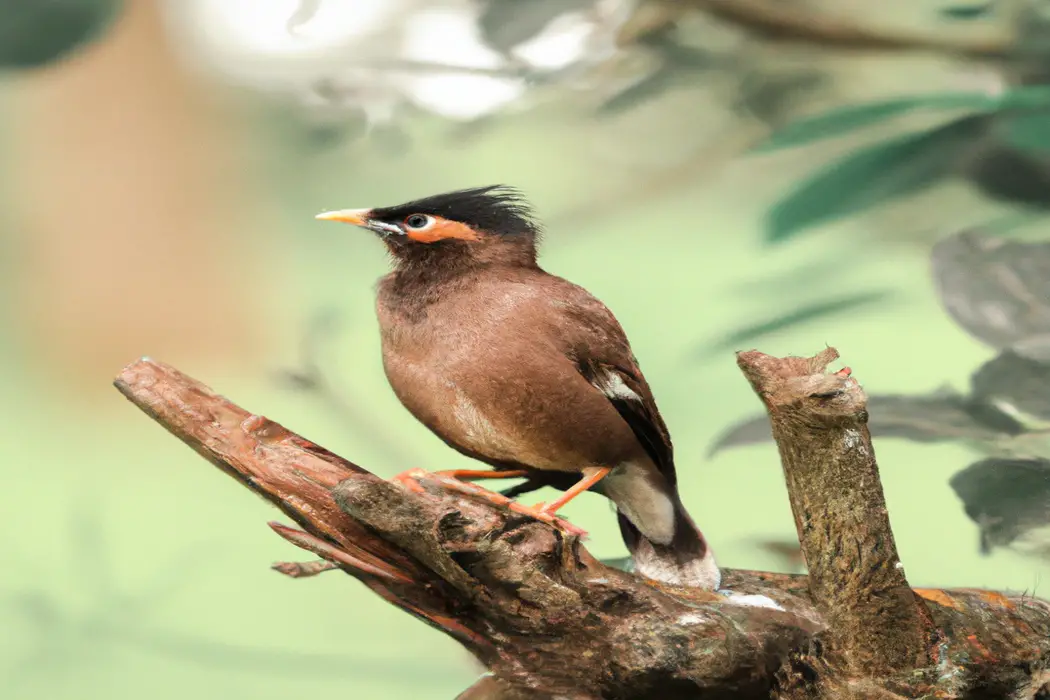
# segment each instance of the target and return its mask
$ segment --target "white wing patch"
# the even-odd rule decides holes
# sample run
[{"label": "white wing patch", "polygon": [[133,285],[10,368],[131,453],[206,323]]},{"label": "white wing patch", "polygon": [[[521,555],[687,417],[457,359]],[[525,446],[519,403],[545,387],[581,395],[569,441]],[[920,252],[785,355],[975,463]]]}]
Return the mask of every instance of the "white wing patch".
[{"label": "white wing patch", "polygon": [[623,379],[618,373],[607,370],[605,370],[602,375],[595,377],[594,386],[611,399],[629,400],[642,402],[642,398],[625,383]]}]

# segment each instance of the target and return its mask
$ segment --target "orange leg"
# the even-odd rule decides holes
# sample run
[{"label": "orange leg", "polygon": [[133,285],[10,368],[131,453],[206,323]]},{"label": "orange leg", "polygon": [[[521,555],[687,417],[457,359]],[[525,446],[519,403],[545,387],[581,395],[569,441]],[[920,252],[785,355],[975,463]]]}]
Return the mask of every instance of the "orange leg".
[{"label": "orange leg", "polygon": [[611,468],[599,468],[585,471],[583,478],[569,489],[564,492],[562,496],[549,504],[538,504],[539,512],[550,515],[552,515],[569,502],[582,493],[588,490],[604,478],[611,472]]},{"label": "orange leg", "polygon": [[430,479],[451,490],[479,497],[515,512],[531,516],[571,534],[583,537],[588,533],[565,520],[554,515],[557,511],[580,494],[588,490],[611,472],[611,468],[591,468],[584,471],[584,476],[561,496],[550,504],[538,504],[534,506],[527,506],[507,497],[461,479],[464,475],[468,478],[511,478],[528,475],[523,471],[449,470],[430,473],[420,469],[414,469],[401,473],[391,478],[415,493],[426,493],[417,480],[423,478]]},{"label": "orange leg", "polygon": [[464,481],[491,479],[500,479],[519,478],[527,476],[528,472],[524,470],[502,470],[504,471],[482,470],[451,469],[453,470],[443,470],[433,473]]},{"label": "orange leg", "polygon": [[[501,471],[483,470],[452,469],[433,472],[433,475],[464,481],[488,479],[501,479],[525,477],[529,474],[524,470],[505,470]],[[391,480],[398,482],[415,493],[422,493],[425,491],[416,482],[419,477],[428,473],[420,469],[411,469],[393,476]]]},{"label": "orange leg", "polygon": [[419,478],[427,476],[427,471],[416,468],[399,473],[394,476],[389,480],[399,483],[410,491],[419,494],[425,494],[425,489],[417,483]]}]

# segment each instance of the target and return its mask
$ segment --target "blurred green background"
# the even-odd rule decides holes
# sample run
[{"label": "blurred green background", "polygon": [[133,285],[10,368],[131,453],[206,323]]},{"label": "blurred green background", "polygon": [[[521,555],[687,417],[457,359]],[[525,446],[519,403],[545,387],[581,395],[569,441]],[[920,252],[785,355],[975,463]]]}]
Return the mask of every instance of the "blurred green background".
[{"label": "blurred green background", "polygon": [[[826,46],[819,38],[772,42],[739,18],[714,17],[707,1],[670,14],[660,3],[547,1],[533,3],[322,0],[318,2],[0,0],[0,241],[1,511],[0,696],[6,699],[181,698],[282,698],[340,692],[363,698],[452,698],[482,671],[455,643],[385,603],[339,572],[296,582],[266,568],[275,561],[302,557],[264,525],[276,512],[210,466],[127,403],[109,384],[121,367],[144,354],[174,365],[251,410],[265,415],[386,477],[409,467],[442,468],[468,465],[403,411],[382,377],[372,287],[387,266],[380,243],[363,232],[313,221],[323,209],[385,205],[460,187],[503,182],[523,189],[548,225],[542,263],[605,300],[625,326],[674,437],[684,498],[724,566],[790,571],[794,529],[774,446],[762,443],[708,457],[716,436],[760,409],[734,363],[733,350],[755,347],[772,354],[811,354],[831,343],[871,394],[926,394],[948,383],[964,392],[971,371],[995,354],[948,318],[937,297],[928,260],[934,240],[964,228],[1023,214],[1011,231],[1039,237],[1041,205],[989,194],[958,161],[974,159],[953,141],[935,166],[877,162],[882,171],[846,183],[784,223],[784,199],[814,173],[866,144],[945,121],[921,109],[846,135],[790,149],[750,152],[752,146],[801,118],[857,103],[962,91],[992,96],[1038,79],[979,48],[1012,37],[1014,11],[923,2],[795,1],[800,17],[830,15],[880,35],[912,37],[916,50]],[[1048,561],[1004,548],[979,556],[976,530],[947,481],[980,455],[962,440],[926,444],[879,437],[875,442],[900,553],[914,586],[975,586],[1041,593]],[[591,551],[610,558],[624,553],[608,503],[587,495],[565,511],[591,533]],[[304,351],[325,374],[329,395],[288,380],[304,365]],[[516,56],[508,48],[546,30],[548,43]],[[948,45],[922,50],[924,35]]]}]

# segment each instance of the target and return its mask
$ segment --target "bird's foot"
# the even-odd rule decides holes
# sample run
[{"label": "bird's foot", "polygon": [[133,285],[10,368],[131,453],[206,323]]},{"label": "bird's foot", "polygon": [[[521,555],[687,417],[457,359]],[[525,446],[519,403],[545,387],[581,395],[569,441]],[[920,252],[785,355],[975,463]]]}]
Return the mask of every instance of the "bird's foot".
[{"label": "bird's foot", "polygon": [[389,480],[400,484],[410,491],[419,494],[425,494],[425,489],[418,483],[421,478],[429,476],[428,472],[422,469],[414,468],[395,475]]},{"label": "bird's foot", "polygon": [[563,518],[556,516],[547,504],[541,502],[531,506],[520,503],[516,501],[510,500],[508,504],[508,508],[515,512],[531,516],[536,519],[549,524],[569,534],[575,535],[582,538],[588,535],[586,531],[574,525],[567,520]]},{"label": "bird's foot", "polygon": [[447,473],[437,472],[431,473],[421,469],[411,469],[396,475],[391,480],[400,483],[412,492],[421,494],[427,492],[419,482],[425,480],[438,484],[444,488],[484,499],[499,506],[504,507],[516,513],[527,515],[550,525],[568,534],[580,537],[587,537],[587,532],[563,518],[556,516],[549,506],[541,503],[534,506],[527,506],[496,492],[491,491],[475,484],[463,481]]}]

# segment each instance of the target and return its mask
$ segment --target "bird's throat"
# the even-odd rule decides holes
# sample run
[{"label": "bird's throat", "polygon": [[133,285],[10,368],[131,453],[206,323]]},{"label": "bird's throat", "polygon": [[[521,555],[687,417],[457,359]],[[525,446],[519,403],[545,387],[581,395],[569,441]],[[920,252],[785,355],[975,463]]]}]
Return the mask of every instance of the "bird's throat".
[{"label": "bird's throat", "polygon": [[477,241],[445,240],[429,243],[422,243],[401,239],[397,240],[385,239],[394,264],[394,275],[404,279],[404,283],[431,284],[454,279],[481,269],[496,266],[521,267],[536,267],[536,251],[535,242],[531,237],[519,236],[512,239],[494,236],[490,239]]}]

